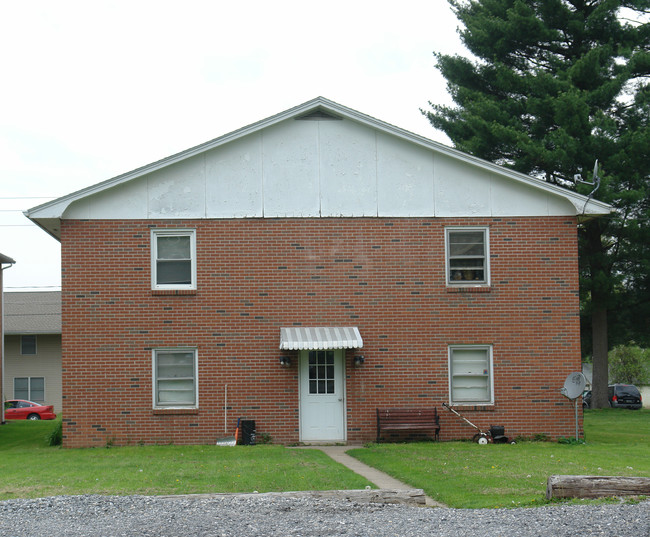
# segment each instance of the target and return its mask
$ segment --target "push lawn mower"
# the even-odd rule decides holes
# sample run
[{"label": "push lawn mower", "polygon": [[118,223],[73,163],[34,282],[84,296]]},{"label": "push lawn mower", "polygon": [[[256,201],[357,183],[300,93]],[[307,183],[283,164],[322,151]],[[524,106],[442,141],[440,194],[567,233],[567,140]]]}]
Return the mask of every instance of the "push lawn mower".
[{"label": "push lawn mower", "polygon": [[485,432],[466,418],[446,403],[442,403],[442,406],[446,408],[454,414],[459,417],[479,432],[473,436],[472,440],[480,445],[484,445],[490,443],[508,443],[509,439],[504,434],[504,426],[490,426],[489,431]]}]

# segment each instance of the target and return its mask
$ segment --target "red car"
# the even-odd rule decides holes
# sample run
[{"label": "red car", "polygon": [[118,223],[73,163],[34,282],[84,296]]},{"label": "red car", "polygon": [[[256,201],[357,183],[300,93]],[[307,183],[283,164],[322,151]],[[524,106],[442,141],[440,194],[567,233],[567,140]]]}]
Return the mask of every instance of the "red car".
[{"label": "red car", "polygon": [[12,419],[45,420],[55,419],[56,415],[52,405],[42,405],[30,401],[16,399],[12,400],[7,400],[5,403],[5,419],[8,420]]}]

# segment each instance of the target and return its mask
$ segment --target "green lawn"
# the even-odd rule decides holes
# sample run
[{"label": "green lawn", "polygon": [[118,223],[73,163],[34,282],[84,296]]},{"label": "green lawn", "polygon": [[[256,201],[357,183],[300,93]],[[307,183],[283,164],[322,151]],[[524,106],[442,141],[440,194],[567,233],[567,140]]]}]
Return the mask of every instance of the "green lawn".
[{"label": "green lawn", "polygon": [[618,409],[585,411],[585,428],[586,444],[571,445],[546,442],[521,442],[515,445],[501,444],[482,446],[469,442],[460,442],[393,444],[373,444],[364,449],[348,451],[350,455],[415,487],[424,489],[427,495],[451,507],[467,508],[528,506],[546,503],[545,494],[548,475],[556,474],[583,475],[617,475],[650,477],[650,410],[632,411]]},{"label": "green lawn", "polygon": [[[78,449],[65,449],[47,446],[46,438],[56,425],[57,421],[11,421],[0,427],[0,499],[41,497],[68,494],[175,494],[233,492],[350,489],[364,488],[369,482],[334,462],[319,450],[295,449],[269,445],[228,447],[208,446],[142,446]],[[547,442],[521,442],[515,445],[479,445],[469,442],[377,444],[347,452],[359,459],[390,474],[449,506],[462,508],[520,506],[533,506],[545,503],[546,480],[550,474],[574,474],[650,476],[650,411],[617,410],[586,411],[585,416],[586,445],[569,445]]]},{"label": "green lawn", "polygon": [[290,449],[271,445],[227,447],[211,446],[142,446],[78,449],[65,449],[47,446],[46,437],[55,426],[57,421],[11,421],[0,427],[0,499],[42,497],[56,495],[91,494],[106,494],[110,495],[137,494],[151,495],[232,492],[351,489],[362,489],[371,483],[333,461],[319,450]]}]

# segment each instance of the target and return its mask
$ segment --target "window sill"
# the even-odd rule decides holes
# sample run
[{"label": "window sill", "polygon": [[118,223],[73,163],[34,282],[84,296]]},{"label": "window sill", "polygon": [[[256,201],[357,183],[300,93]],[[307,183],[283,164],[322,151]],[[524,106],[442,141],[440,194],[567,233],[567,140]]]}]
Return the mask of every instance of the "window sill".
[{"label": "window sill", "polygon": [[448,284],[445,290],[449,293],[491,293],[491,287],[487,285],[450,285]]},{"label": "window sill", "polygon": [[153,415],[199,415],[199,409],[197,408],[153,408]]},{"label": "window sill", "polygon": [[197,294],[197,289],[153,289],[151,292],[153,296],[192,296]]},{"label": "window sill", "polygon": [[494,404],[482,404],[454,403],[450,406],[455,407],[461,407],[463,411],[491,412],[496,410]]}]

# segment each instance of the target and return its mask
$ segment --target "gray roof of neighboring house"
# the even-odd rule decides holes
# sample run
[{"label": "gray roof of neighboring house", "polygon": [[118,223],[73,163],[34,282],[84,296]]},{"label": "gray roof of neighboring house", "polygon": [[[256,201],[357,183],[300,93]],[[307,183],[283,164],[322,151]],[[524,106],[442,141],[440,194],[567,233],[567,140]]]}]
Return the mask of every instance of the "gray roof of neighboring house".
[{"label": "gray roof of neighboring house", "polygon": [[4,292],[4,331],[6,335],[19,334],[61,334],[61,291],[50,291],[46,292]]},{"label": "gray roof of neighboring house", "polygon": [[15,261],[11,258],[1,253],[0,254],[0,263],[5,264],[15,264]]}]

